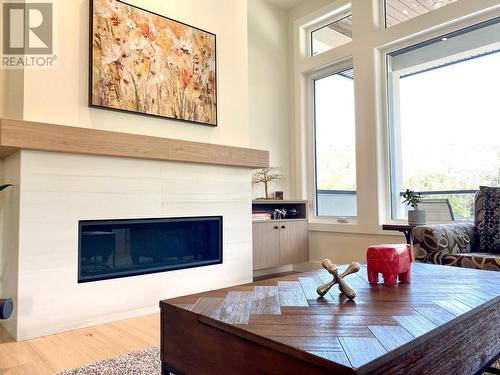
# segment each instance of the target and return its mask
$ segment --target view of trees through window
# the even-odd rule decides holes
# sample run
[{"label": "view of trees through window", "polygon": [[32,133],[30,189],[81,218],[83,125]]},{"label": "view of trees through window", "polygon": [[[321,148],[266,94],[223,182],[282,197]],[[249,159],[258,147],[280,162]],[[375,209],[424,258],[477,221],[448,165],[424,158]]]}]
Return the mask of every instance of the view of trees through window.
[{"label": "view of trees through window", "polygon": [[355,142],[354,83],[352,69],[314,80],[314,97],[315,101],[314,110],[315,126],[317,210],[318,216],[356,216],[356,165]]},{"label": "view of trees through window", "polygon": [[465,53],[461,61],[399,78],[399,94],[395,102],[399,102],[399,121],[395,121],[395,142],[399,142],[395,149],[393,164],[393,202],[393,213],[396,218],[403,218],[405,213],[398,202],[401,192],[407,188],[424,193],[425,199],[448,199],[450,203],[456,220],[473,219],[473,198],[480,185],[500,186],[500,111],[498,91],[500,84],[500,53],[496,52],[472,58]]}]

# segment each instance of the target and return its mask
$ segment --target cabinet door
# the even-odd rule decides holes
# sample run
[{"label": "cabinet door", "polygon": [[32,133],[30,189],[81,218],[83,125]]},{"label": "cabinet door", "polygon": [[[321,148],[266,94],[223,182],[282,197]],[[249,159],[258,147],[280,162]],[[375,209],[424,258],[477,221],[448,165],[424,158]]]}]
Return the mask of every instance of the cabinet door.
[{"label": "cabinet door", "polygon": [[300,263],[308,261],[308,221],[297,221],[295,222],[286,222],[280,223],[280,252],[279,261],[280,265]]},{"label": "cabinet door", "polygon": [[274,267],[278,266],[279,262],[279,227],[277,223],[269,223],[253,223],[253,269],[256,270]]}]

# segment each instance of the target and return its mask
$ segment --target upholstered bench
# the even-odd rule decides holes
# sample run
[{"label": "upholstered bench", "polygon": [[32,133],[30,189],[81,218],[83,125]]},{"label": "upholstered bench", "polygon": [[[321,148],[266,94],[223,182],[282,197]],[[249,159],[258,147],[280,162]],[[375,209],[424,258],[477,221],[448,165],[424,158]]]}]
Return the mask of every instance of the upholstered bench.
[{"label": "upholstered bench", "polygon": [[413,229],[412,234],[414,249],[415,259],[422,262],[478,269],[500,271],[500,253],[499,249],[500,233],[500,202],[500,188],[490,188],[482,187],[475,197],[475,222],[418,226]]}]

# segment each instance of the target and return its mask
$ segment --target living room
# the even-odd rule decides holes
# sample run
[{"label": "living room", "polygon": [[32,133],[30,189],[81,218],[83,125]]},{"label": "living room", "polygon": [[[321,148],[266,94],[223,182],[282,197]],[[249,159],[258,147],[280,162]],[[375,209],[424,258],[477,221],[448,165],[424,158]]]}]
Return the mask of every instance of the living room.
[{"label": "living room", "polygon": [[288,374],[364,373],[465,374],[500,373],[500,140],[496,89],[500,83],[500,0],[190,0],[161,2],[150,0],[40,0],[29,2],[3,0],[0,118],[1,213],[0,280],[0,374],[226,374],[241,373]]}]

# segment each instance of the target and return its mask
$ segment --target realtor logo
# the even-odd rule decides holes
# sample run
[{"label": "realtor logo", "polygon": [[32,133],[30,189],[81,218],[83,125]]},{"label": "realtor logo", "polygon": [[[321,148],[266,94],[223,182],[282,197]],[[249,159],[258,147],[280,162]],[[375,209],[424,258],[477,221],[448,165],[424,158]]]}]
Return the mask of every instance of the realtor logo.
[{"label": "realtor logo", "polygon": [[3,2],[3,50],[2,65],[7,68],[46,67],[52,67],[56,58],[53,54],[53,4],[49,2],[23,3],[14,2]]}]

